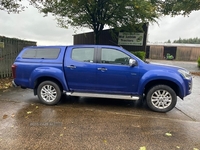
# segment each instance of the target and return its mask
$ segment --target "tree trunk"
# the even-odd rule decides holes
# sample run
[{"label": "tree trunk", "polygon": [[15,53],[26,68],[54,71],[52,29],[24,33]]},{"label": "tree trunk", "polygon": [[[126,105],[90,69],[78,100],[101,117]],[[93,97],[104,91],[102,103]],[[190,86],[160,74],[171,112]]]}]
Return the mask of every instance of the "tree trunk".
[{"label": "tree trunk", "polygon": [[95,32],[94,30],[94,44],[98,44],[96,45],[100,44],[100,32],[98,31]]}]

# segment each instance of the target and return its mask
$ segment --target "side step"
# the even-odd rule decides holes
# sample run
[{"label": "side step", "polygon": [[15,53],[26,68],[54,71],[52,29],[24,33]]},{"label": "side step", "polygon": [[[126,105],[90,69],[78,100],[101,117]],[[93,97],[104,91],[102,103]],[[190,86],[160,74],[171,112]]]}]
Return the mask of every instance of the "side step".
[{"label": "side step", "polygon": [[85,97],[89,97],[104,98],[108,98],[117,99],[132,100],[139,100],[139,96],[124,95],[109,94],[105,94],[93,93],[88,93],[74,92],[66,92],[66,95],[71,96],[76,96]]}]

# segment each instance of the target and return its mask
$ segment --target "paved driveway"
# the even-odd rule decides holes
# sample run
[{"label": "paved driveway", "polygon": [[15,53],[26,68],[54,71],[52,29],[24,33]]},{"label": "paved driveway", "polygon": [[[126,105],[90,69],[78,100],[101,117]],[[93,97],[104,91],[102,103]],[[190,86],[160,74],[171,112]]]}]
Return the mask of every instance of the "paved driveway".
[{"label": "paved driveway", "polygon": [[155,63],[159,63],[171,65],[174,65],[182,67],[192,72],[200,72],[200,70],[197,65],[197,62],[192,62],[182,61],[168,60],[157,60],[147,59],[147,61]]},{"label": "paved driveway", "polygon": [[148,150],[196,150],[200,149],[200,108],[199,110],[200,102],[200,77],[194,76],[193,94],[186,97],[184,101],[179,99],[175,109],[167,113],[161,113],[153,112],[147,108],[147,106],[137,102],[109,99],[77,98],[63,97],[62,101],[57,105],[53,106],[47,106],[40,103],[37,97],[33,96],[32,90],[16,88],[9,89],[0,93],[0,112],[1,116],[0,121],[0,149],[3,150],[9,149],[13,150],[30,149],[46,149],[87,150],[144,150],[145,148]]}]

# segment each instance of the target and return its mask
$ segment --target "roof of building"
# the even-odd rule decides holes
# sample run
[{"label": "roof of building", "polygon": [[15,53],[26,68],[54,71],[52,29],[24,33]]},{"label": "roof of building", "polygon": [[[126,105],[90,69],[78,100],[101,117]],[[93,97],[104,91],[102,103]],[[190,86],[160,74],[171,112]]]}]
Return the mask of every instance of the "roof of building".
[{"label": "roof of building", "polygon": [[200,47],[200,44],[191,44],[177,43],[147,43],[148,46],[170,46],[168,47],[172,46],[173,48],[173,46],[178,47],[183,47],[181,46],[188,47]]}]

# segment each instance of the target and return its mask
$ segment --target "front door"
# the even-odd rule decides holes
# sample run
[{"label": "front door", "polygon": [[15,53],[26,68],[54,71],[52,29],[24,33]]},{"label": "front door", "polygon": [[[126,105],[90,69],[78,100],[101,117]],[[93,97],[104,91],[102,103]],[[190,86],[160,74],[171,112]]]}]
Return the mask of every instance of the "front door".
[{"label": "front door", "polygon": [[138,75],[139,71],[138,66],[131,67],[129,66],[129,62],[130,56],[118,50],[110,48],[103,48],[102,46],[101,51],[101,56],[100,61],[97,65],[97,87],[96,85],[97,90],[102,92],[105,93],[126,94],[133,94],[137,92],[138,79]]}]

